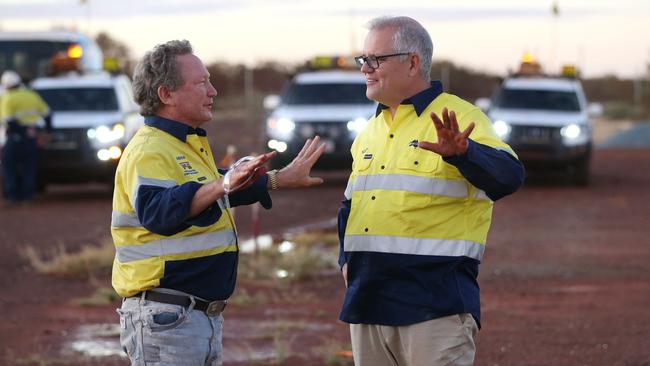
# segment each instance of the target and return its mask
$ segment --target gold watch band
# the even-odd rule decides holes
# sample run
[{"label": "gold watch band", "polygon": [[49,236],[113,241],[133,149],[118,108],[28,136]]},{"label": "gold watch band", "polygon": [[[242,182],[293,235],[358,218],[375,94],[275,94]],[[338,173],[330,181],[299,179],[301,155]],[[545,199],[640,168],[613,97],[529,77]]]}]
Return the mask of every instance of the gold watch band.
[{"label": "gold watch band", "polygon": [[267,173],[271,187],[272,190],[276,190],[279,188],[277,176],[278,170],[274,169],[275,170],[268,171]]}]

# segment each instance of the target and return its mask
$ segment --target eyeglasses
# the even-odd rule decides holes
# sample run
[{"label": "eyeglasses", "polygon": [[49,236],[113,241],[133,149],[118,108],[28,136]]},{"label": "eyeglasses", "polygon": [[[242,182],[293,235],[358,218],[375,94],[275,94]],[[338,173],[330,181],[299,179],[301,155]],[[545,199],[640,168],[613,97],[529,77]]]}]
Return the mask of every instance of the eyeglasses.
[{"label": "eyeglasses", "polygon": [[411,53],[398,53],[385,55],[371,56],[360,56],[354,57],[356,63],[359,68],[363,67],[363,63],[367,64],[370,69],[374,70],[378,68],[380,64],[380,61],[383,61],[390,57],[397,56],[409,55]]}]

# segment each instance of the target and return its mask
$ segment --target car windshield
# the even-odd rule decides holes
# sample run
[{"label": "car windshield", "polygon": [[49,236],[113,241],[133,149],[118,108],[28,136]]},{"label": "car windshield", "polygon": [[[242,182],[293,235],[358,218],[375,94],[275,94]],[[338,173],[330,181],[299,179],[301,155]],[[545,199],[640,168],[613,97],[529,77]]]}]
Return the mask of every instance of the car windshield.
[{"label": "car windshield", "polygon": [[565,91],[535,90],[517,89],[502,89],[498,94],[494,105],[500,108],[519,109],[553,110],[558,111],[580,111],[580,105],[577,96],[575,92]]},{"label": "car windshield", "polygon": [[321,84],[293,84],[286,91],[282,99],[285,104],[298,105],[321,104],[368,104],[373,103],[366,96],[366,85],[361,83],[358,84],[344,83],[337,84],[333,83],[325,83]]},{"label": "car windshield", "polygon": [[115,93],[112,88],[62,88],[60,89],[41,89],[37,91],[47,103],[52,111],[113,111],[118,110],[118,105]]}]

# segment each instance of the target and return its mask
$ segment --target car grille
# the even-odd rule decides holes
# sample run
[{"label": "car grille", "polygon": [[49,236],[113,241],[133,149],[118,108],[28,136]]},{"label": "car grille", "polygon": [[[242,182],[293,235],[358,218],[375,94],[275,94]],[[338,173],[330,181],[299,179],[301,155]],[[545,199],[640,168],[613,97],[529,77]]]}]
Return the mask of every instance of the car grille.
[{"label": "car grille", "polygon": [[561,141],[560,127],[529,126],[513,125],[510,135],[510,141],[519,144],[542,145],[551,144]]},{"label": "car grille", "polygon": [[349,134],[346,122],[297,122],[296,127],[297,135],[304,139],[313,137],[317,135],[324,139],[338,140],[341,139],[349,139]]}]

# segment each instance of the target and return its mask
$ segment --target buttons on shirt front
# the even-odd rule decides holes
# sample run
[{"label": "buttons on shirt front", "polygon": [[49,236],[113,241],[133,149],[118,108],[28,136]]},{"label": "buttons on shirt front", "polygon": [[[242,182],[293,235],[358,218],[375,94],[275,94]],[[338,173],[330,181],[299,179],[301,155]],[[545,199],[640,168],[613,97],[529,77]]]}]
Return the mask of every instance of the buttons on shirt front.
[{"label": "buttons on shirt front", "polygon": [[389,136],[390,138],[394,138],[394,134],[390,134]]},{"label": "buttons on shirt front", "polygon": [[367,228],[365,228],[364,231],[367,232],[370,230]]},{"label": "buttons on shirt front", "polygon": [[383,165],[380,167],[383,171],[385,168],[385,166]]},{"label": "buttons on shirt front", "polygon": [[374,196],[372,196],[371,199],[374,200],[377,198]]},{"label": "buttons on shirt front", "polygon": [[420,163],[418,161],[414,161],[414,165],[418,165]]}]

